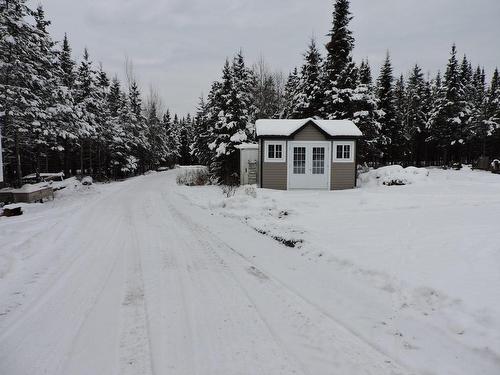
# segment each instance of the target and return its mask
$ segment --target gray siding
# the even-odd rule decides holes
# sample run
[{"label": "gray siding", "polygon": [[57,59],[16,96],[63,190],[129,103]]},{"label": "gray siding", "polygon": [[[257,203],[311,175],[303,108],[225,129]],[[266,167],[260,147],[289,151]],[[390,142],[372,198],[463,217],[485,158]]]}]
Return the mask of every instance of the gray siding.
[{"label": "gray siding", "polygon": [[282,190],[287,190],[287,163],[265,163],[264,161],[263,166],[261,183],[263,188]]},{"label": "gray siding", "polygon": [[263,142],[260,138],[258,141],[259,147],[258,157],[257,166],[257,185],[258,187],[262,187],[261,184],[261,177],[262,169],[261,171],[262,165],[262,156]]},{"label": "gray siding", "polygon": [[315,127],[311,125],[307,125],[303,130],[296,134],[293,140],[296,141],[323,141],[326,139],[324,135]]},{"label": "gray siding", "polygon": [[355,187],[356,169],[356,163],[336,163],[332,163],[331,176],[331,184],[332,190],[336,190],[351,189]]}]

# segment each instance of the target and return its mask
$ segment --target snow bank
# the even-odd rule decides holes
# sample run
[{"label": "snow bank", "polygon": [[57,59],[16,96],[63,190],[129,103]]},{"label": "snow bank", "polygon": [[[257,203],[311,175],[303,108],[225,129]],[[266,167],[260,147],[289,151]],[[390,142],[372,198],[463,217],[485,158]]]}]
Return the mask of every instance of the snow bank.
[{"label": "snow bank", "polygon": [[282,193],[280,192],[268,192],[256,188],[252,185],[237,187],[229,196],[224,190],[224,187],[214,186],[199,188],[194,195],[192,190],[187,188],[185,196],[197,204],[197,205],[223,216],[239,220],[252,228],[256,231],[262,234],[270,237],[284,244],[289,247],[300,247],[303,242],[303,230],[298,226],[290,224],[288,219],[295,212],[289,203],[280,202],[273,193]]},{"label": "snow bank", "polygon": [[388,186],[399,185],[407,185],[425,181],[429,175],[429,171],[424,168],[409,167],[405,168],[399,165],[394,165],[392,166],[382,167],[359,175],[359,181],[361,186],[371,186],[384,185]]},{"label": "snow bank", "polygon": [[[307,296],[316,300],[318,304],[330,303],[336,317],[362,336],[389,352],[418,373],[443,373],[466,374],[475,373],[472,369],[483,365],[489,369],[500,363],[500,302],[496,286],[500,285],[498,244],[499,194],[500,176],[482,171],[473,171],[466,167],[461,170],[423,169],[392,166],[360,174],[362,188],[343,191],[279,191],[256,188],[255,198],[242,187],[231,198],[225,198],[219,187],[178,188],[180,192],[196,205],[210,210],[211,215],[234,218],[261,233],[287,244],[294,245],[295,249],[286,249],[276,258],[268,250],[248,245],[246,256],[256,255],[255,262],[269,262],[269,269],[280,263],[295,273],[289,280]],[[396,180],[411,184],[403,188],[383,188],[383,183]],[[440,369],[428,360],[435,357],[437,352],[440,357]],[[302,261],[293,262],[293,257],[301,257]],[[493,375],[499,372],[479,371]],[[241,233],[233,233],[240,240]]]}]

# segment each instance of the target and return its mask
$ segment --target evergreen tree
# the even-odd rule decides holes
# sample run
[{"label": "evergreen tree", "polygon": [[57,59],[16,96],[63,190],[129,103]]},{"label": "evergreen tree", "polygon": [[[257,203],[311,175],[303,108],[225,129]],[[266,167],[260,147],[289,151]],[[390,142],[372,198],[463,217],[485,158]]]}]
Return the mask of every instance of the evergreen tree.
[{"label": "evergreen tree", "polygon": [[59,92],[58,109],[55,120],[57,124],[59,143],[64,150],[63,159],[63,168],[66,175],[70,175],[70,170],[77,170],[73,164],[72,155],[74,150],[77,146],[78,132],[78,124],[79,122],[75,104],[74,93],[76,76],[75,69],[75,63],[72,58],[71,53],[71,48],[66,34],[65,33],[61,51],[58,53],[56,62],[58,66]]},{"label": "evergreen tree", "polygon": [[294,67],[294,70],[290,73],[285,86],[284,105],[284,109],[283,114],[280,116],[284,118],[293,119],[300,118],[300,114],[298,112],[298,97],[300,93],[299,89],[300,79],[298,69]]},{"label": "evergreen tree", "polygon": [[192,119],[190,114],[189,114],[180,121],[180,146],[179,144],[180,163],[183,165],[188,165],[192,164],[193,159],[191,153],[191,143],[194,136]]},{"label": "evergreen tree", "polygon": [[252,72],[246,68],[242,54],[238,53],[231,66],[227,59],[223,69],[222,82],[213,86],[214,91],[211,95],[211,125],[209,129],[211,143],[209,147],[214,154],[210,169],[212,174],[222,183],[233,183],[237,182],[238,160],[235,146],[250,139],[254,139],[255,134],[252,123],[254,110],[252,103],[252,85],[255,81]]},{"label": "evergreen tree", "polygon": [[131,117],[130,120],[130,131],[132,135],[131,147],[133,151],[133,155],[139,160],[138,164],[138,168],[141,172],[145,172],[147,168],[147,157],[150,146],[148,142],[146,124],[146,119],[143,114],[143,110],[141,94],[137,81],[134,78],[129,85],[128,102]]},{"label": "evergreen tree", "polygon": [[351,32],[348,27],[352,17],[349,8],[349,0],[337,0],[335,4],[333,15],[333,26],[329,35],[331,39],[326,46],[327,52],[327,56],[324,67],[323,91],[325,96],[324,105],[324,116],[330,119],[351,119],[354,113],[353,100],[354,92],[356,88],[357,76],[356,67],[352,59],[352,53],[354,46],[354,39]]},{"label": "evergreen tree", "polygon": [[358,82],[354,97],[354,105],[355,111],[353,115],[353,121],[363,133],[363,137],[358,143],[358,153],[360,162],[376,162],[380,157],[383,140],[380,134],[380,125],[378,121],[379,114],[378,113],[372,78],[371,69],[368,61],[362,61],[359,70]]},{"label": "evergreen tree", "polygon": [[475,154],[481,153],[482,157],[486,155],[486,141],[488,136],[487,113],[487,103],[486,80],[484,69],[482,69],[478,66],[473,75],[471,87],[471,92],[469,100],[470,114],[470,124],[471,130],[475,143],[477,151],[473,153]]},{"label": "evergreen tree", "polygon": [[181,156],[180,153],[180,146],[181,142],[180,137],[180,131],[178,122],[177,115],[175,116],[176,120],[174,122],[172,119],[168,108],[163,117],[163,126],[165,130],[166,143],[167,147],[167,164],[171,166],[175,165],[179,160]]},{"label": "evergreen tree", "polygon": [[191,147],[191,152],[193,156],[199,164],[204,165],[209,165],[211,157],[211,152],[208,146],[209,134],[209,112],[208,105],[202,97],[200,97],[197,112],[195,117],[194,126],[194,138],[193,143]]},{"label": "evergreen tree", "polygon": [[59,56],[59,63],[63,73],[62,77],[63,83],[68,89],[72,89],[74,85],[76,77],[74,67],[75,69],[75,63],[72,58],[71,53],[71,49],[67,35],[66,33],[64,36],[61,52]]},{"label": "evergreen tree", "polygon": [[393,68],[390,59],[389,53],[387,53],[386,59],[381,69],[377,84],[377,96],[378,108],[380,112],[381,133],[386,141],[384,149],[384,160],[387,162],[398,162],[402,160],[403,130],[401,124],[397,124],[396,114],[394,88]]},{"label": "evergreen tree", "polygon": [[78,128],[78,135],[80,151],[80,167],[81,173],[93,173],[93,143],[97,136],[97,117],[99,114],[99,94],[96,85],[95,72],[93,69],[87,49],[84,48],[83,58],[78,69],[77,79],[75,83],[75,90],[76,110],[79,119]]},{"label": "evergreen tree", "polygon": [[39,64],[46,61],[40,47],[43,37],[37,27],[28,23],[25,18],[33,12],[27,7],[25,0],[1,0],[0,5],[0,14],[2,18],[0,25],[0,119],[2,125],[2,139],[5,158],[6,178],[15,179],[18,185],[21,185],[22,173],[22,156],[30,152],[32,138],[30,136],[34,127],[39,127],[39,118],[44,115],[44,104],[42,99],[38,96],[45,81],[44,77],[40,76]]},{"label": "evergreen tree", "polygon": [[[107,124],[106,135],[106,143],[109,154],[106,164],[110,174],[115,178],[127,176],[133,173],[137,170],[138,160],[134,153],[134,137],[132,127],[132,114],[127,95],[122,91],[120,82],[116,76],[112,80],[107,97],[109,120]],[[106,80],[103,76],[100,84],[105,87]]]},{"label": "evergreen tree", "polygon": [[57,113],[60,108],[59,104],[64,94],[60,87],[57,59],[57,53],[54,48],[56,44],[52,39],[47,29],[51,22],[45,19],[45,12],[40,4],[36,10],[31,13],[35,21],[35,29],[36,33],[32,36],[38,39],[35,64],[36,68],[36,86],[32,88],[38,101],[39,109],[33,122],[32,122],[29,134],[30,139],[28,148],[31,155],[32,167],[37,173],[43,170],[48,171],[49,167],[49,157],[52,150],[60,150],[62,146],[58,144],[57,117]]},{"label": "evergreen tree", "polygon": [[409,133],[408,122],[407,115],[408,117],[408,103],[406,82],[404,77],[401,73],[400,78],[395,80],[393,87],[394,106],[395,116],[395,129],[401,129],[401,143],[398,144],[399,148],[400,160],[405,162],[409,158],[412,148],[410,142],[411,137]]},{"label": "evergreen tree", "polygon": [[237,144],[247,140],[255,140],[255,135],[254,123],[255,121],[255,108],[253,102],[254,98],[253,95],[256,84],[255,77],[252,71],[246,67],[241,50],[235,57],[232,64],[232,81],[231,104],[230,108],[227,112],[234,123],[234,127],[238,132],[233,134],[231,141]]},{"label": "evergreen tree", "polygon": [[463,81],[464,77],[464,73],[457,59],[457,54],[455,45],[453,45],[444,80],[443,87],[443,96],[438,104],[438,111],[432,131],[443,154],[443,159],[446,164],[452,158],[457,161],[461,161],[461,156],[462,146],[469,136],[468,112],[465,89]]},{"label": "evergreen tree", "polygon": [[423,72],[419,66],[415,65],[409,77],[406,93],[407,110],[405,115],[406,119],[405,123],[406,137],[410,142],[412,159],[419,167],[424,158],[425,144],[427,137],[427,127],[430,108],[428,86],[425,80]]},{"label": "evergreen tree", "polygon": [[322,58],[316,46],[315,40],[312,38],[308,50],[304,56],[305,58],[305,62],[301,70],[298,92],[296,110],[297,116],[303,118],[311,118],[320,116],[324,100],[321,85]]},{"label": "evergreen tree", "polygon": [[488,92],[486,106],[486,119],[485,123],[488,128],[488,135],[491,136],[490,142],[492,143],[491,150],[491,156],[499,158],[500,156],[499,150],[500,140],[500,74],[497,67],[494,72]]},{"label": "evergreen tree", "polygon": [[96,136],[95,140],[96,146],[96,176],[100,179],[105,179],[109,168],[109,145],[114,135],[112,131],[110,110],[108,97],[109,95],[109,89],[110,81],[100,64],[99,70],[96,74],[96,114],[95,118],[96,122]]},{"label": "evergreen tree", "polygon": [[151,90],[150,94],[147,101],[145,110],[146,114],[146,127],[147,125],[146,135],[149,147],[146,154],[146,164],[149,169],[155,169],[167,162],[167,157],[168,153],[167,146],[167,140],[165,136],[165,127],[160,118],[161,105],[159,97],[155,91]]}]

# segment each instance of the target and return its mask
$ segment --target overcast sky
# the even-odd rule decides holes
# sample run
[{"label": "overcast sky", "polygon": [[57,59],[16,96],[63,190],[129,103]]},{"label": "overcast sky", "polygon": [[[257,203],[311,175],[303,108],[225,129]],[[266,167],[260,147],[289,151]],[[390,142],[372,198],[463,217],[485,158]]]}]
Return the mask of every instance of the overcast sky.
[{"label": "overcast sky", "polygon": [[[62,39],[64,32],[68,33],[75,57],[79,58],[84,47],[88,48],[94,62],[102,62],[106,71],[122,76],[125,56],[133,60],[136,73],[144,90],[152,84],[158,89],[168,107],[181,114],[193,111],[202,91],[206,94],[212,81],[218,79],[225,58],[242,48],[249,63],[255,62],[262,54],[272,67],[288,73],[294,66],[300,65],[310,37],[314,34],[322,46],[327,40],[325,36],[331,27],[333,0],[31,0],[33,4],[42,3],[52,24],[51,30],[55,39]],[[391,52],[393,64],[397,73],[406,73],[416,61],[433,74],[445,65],[451,44],[455,41],[461,54],[466,53],[474,64],[482,64],[490,75],[495,66],[500,66],[500,0],[351,0],[353,16],[352,28],[356,40],[355,59],[369,58],[373,68],[378,70],[387,50]]]}]

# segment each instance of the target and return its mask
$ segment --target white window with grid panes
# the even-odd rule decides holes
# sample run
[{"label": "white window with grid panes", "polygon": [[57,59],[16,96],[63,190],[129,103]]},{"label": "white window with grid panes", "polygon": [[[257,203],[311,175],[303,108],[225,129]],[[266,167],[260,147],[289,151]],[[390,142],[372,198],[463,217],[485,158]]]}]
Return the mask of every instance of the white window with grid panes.
[{"label": "white window with grid panes", "polygon": [[265,154],[264,161],[267,162],[281,162],[279,163],[285,162],[286,158],[286,142],[282,141],[266,141],[264,150]]},{"label": "white window with grid panes", "polygon": [[333,141],[333,162],[343,162],[350,163],[354,162],[355,152],[355,141]]},{"label": "white window with grid panes", "polygon": [[312,174],[324,174],[325,172],[325,147],[313,147],[312,154],[313,159],[312,162],[313,162],[312,167]]}]

